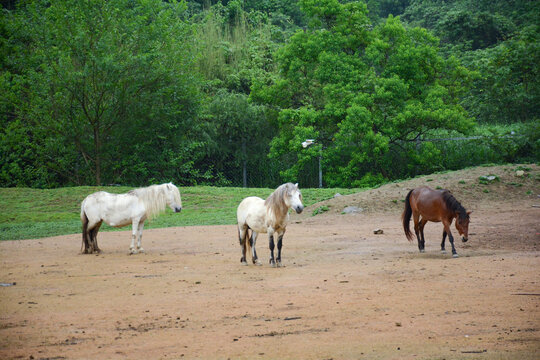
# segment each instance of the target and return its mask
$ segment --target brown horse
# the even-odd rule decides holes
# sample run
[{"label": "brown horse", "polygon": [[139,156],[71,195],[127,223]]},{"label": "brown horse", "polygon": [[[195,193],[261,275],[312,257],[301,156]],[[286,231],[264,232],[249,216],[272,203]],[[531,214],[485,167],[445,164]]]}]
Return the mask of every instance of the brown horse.
[{"label": "brown horse", "polygon": [[468,240],[469,215],[472,211],[466,211],[464,207],[460,204],[448,190],[434,190],[425,186],[411,190],[407,195],[405,201],[405,208],[402,217],[403,226],[407,240],[412,241],[412,236],[409,225],[411,214],[414,220],[414,228],[418,242],[419,252],[424,252],[425,243],[424,230],[424,226],[428,221],[437,222],[442,222],[444,227],[441,248],[441,253],[446,253],[445,248],[445,241],[447,234],[451,244],[453,257],[458,257],[457,253],[454,246],[454,240],[450,230],[450,226],[454,218],[456,218],[455,226],[461,236],[464,243]]}]

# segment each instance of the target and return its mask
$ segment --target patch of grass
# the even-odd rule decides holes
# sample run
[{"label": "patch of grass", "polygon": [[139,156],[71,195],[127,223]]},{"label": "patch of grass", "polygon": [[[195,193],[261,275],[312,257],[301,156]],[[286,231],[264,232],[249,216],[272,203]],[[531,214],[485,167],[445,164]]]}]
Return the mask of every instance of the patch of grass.
[{"label": "patch of grass", "polygon": [[329,210],[330,208],[328,206],[324,205],[317,208],[312,212],[312,216],[315,216],[325,212]]},{"label": "patch of grass", "polygon": [[[70,187],[54,189],[0,188],[0,240],[11,240],[30,239],[77,233],[81,233],[80,210],[80,204],[87,195],[97,191],[107,191],[113,193],[124,193],[134,188],[121,186],[99,187]],[[183,205],[182,213],[175,213],[168,209],[152,221],[145,223],[145,229],[178,226],[235,224],[236,220],[236,209],[241,200],[248,196],[258,196],[266,199],[275,189],[255,188],[223,188],[206,186],[180,187]],[[346,195],[359,192],[359,189],[301,189],[304,201],[304,205],[308,206],[333,197],[336,192]],[[127,230],[131,227],[116,229],[103,224],[101,231]]]},{"label": "patch of grass", "polygon": [[490,174],[486,176],[480,176],[478,179],[480,184],[487,185],[491,183],[500,181],[500,179],[497,175],[491,174]]},{"label": "patch of grass", "polygon": [[437,191],[438,190],[441,190],[443,188],[440,186],[436,186]]},{"label": "patch of grass", "polygon": [[434,180],[432,178],[428,178],[427,180],[426,178],[426,182],[430,182]]},{"label": "patch of grass", "polygon": [[488,189],[483,189],[484,194],[485,193],[489,193],[491,191]]},{"label": "patch of grass", "polygon": [[516,167],[515,171],[517,171],[521,170],[525,172],[529,172],[533,169],[532,168],[520,165],[521,166]]},{"label": "patch of grass", "polygon": [[461,184],[465,184],[467,183],[463,180],[461,180],[457,183]]}]

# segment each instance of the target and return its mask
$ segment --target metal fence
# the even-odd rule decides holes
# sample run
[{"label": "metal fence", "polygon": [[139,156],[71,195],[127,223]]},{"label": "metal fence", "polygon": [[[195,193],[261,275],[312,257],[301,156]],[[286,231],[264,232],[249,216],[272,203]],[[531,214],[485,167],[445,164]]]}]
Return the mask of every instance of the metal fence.
[{"label": "metal fence", "polygon": [[[398,154],[393,162],[394,178],[403,178],[441,170],[456,170],[466,167],[489,163],[510,162],[519,160],[513,152],[507,148],[515,148],[508,145],[527,136],[523,134],[510,134],[499,136],[478,136],[434,138],[419,138],[402,144],[405,148],[410,146],[419,154],[424,143],[432,143],[440,150],[442,155],[439,163],[432,168],[423,168],[415,165],[413,172],[407,172],[408,161],[412,161],[405,154],[400,158]],[[283,162],[266,158],[260,159],[256,166],[249,164],[245,167],[239,165],[228,168],[226,176],[231,186],[264,187],[272,188],[283,182],[279,172],[288,166]],[[295,181],[299,182],[303,188],[313,188],[326,186],[324,179],[324,152],[321,156],[313,157],[312,161],[305,165]],[[506,144],[495,144],[502,141]]]}]

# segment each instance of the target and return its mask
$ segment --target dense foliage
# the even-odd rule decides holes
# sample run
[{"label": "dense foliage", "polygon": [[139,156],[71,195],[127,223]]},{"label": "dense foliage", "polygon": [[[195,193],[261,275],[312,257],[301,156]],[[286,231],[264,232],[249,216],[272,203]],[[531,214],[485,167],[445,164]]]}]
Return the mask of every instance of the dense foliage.
[{"label": "dense foliage", "polygon": [[[142,185],[170,180],[182,185],[203,184],[272,187],[284,181],[298,181],[304,186],[316,186],[320,162],[325,185],[347,187],[368,185],[428,172],[473,165],[484,162],[537,161],[540,155],[540,112],[538,3],[529,1],[417,0],[351,1],[315,0],[220,0],[167,1],[155,0],[67,1],[23,0],[3,2],[0,25],[0,186],[56,187],[70,185],[109,184]],[[481,138],[463,143],[425,140],[473,135]],[[300,144],[308,138],[316,142],[306,149]]]},{"label": "dense foliage", "polygon": [[[444,128],[465,132],[472,127],[473,122],[458,103],[459,96],[465,92],[470,73],[451,59],[445,60],[437,52],[437,40],[425,30],[419,28],[407,29],[393,16],[378,26],[371,28],[365,5],[358,3],[340,4],[337,0],[299,1],[311,20],[307,30],[296,32],[279,52],[277,58],[282,76],[273,86],[256,88],[254,94],[283,109],[279,112],[279,133],[272,141],[270,157],[294,158],[293,166],[282,174],[289,180],[296,179],[305,162],[321,153],[328,185],[349,184],[355,186],[370,185],[402,174],[404,170],[391,166],[395,159],[394,153],[410,152],[406,144],[432,129]],[[417,162],[429,158],[430,154],[411,154],[411,168]],[[305,151],[300,143],[307,138],[317,139],[317,144]]]}]

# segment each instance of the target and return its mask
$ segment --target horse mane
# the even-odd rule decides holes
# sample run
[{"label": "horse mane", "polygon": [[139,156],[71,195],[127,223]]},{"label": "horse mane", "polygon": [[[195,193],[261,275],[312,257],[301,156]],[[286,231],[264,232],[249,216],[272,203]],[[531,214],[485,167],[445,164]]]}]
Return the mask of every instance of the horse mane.
[{"label": "horse mane", "polygon": [[443,190],[442,193],[442,197],[448,209],[449,209],[458,213],[461,220],[465,220],[465,219],[469,218],[469,216],[466,211],[466,210],[452,194],[449,190]]},{"label": "horse mane", "polygon": [[150,220],[165,209],[167,204],[167,200],[165,195],[164,188],[167,184],[163,184],[159,185],[152,185],[148,187],[134,189],[127,193],[138,197],[143,203],[146,209],[146,215]]},{"label": "horse mane", "polygon": [[288,210],[288,206],[285,203],[284,199],[284,195],[291,192],[295,185],[291,183],[286,183],[281,185],[266,199],[264,203],[268,210],[272,212],[275,215],[276,219],[285,216]]}]

